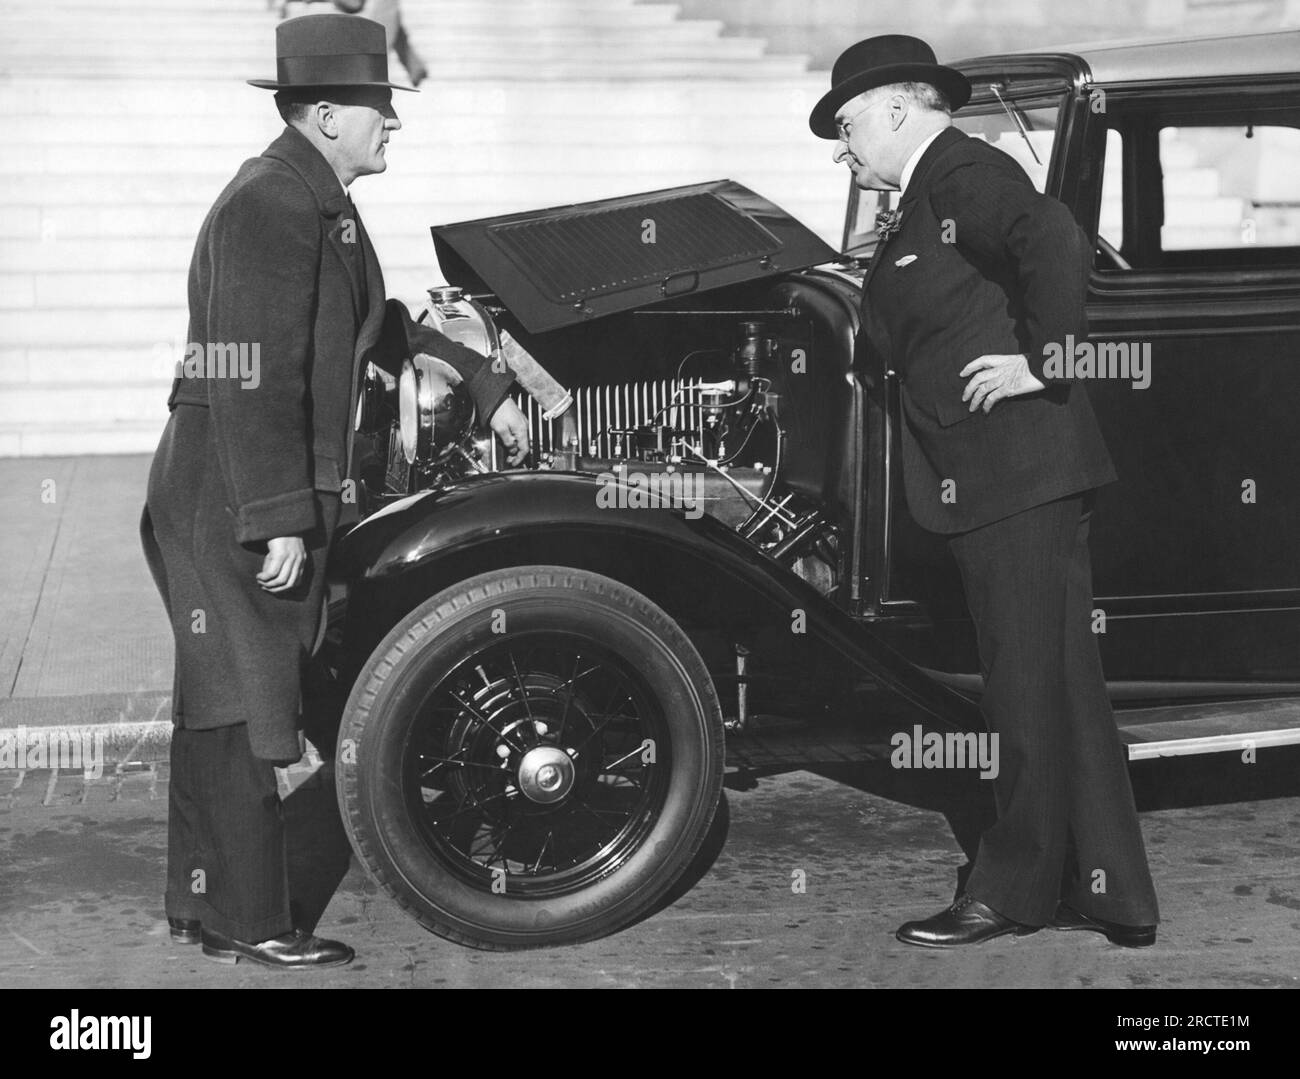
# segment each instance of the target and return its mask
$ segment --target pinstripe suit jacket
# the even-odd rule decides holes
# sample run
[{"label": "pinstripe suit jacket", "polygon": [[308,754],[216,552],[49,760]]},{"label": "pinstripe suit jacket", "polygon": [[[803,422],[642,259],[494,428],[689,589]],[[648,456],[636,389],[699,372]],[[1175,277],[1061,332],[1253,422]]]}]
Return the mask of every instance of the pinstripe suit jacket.
[{"label": "pinstripe suit jacket", "polygon": [[[908,508],[920,526],[940,534],[968,531],[1032,507],[1115,480],[1115,473],[1083,386],[1042,378],[1045,345],[1086,339],[1085,288],[1092,255],[1086,238],[1063,203],[1037,192],[1022,168],[1010,156],[952,127],[942,132],[921,156],[900,204],[901,228],[878,246],[865,284],[857,363],[870,383],[892,369],[900,380],[903,411],[902,458]],[[961,396],[968,380],[957,373],[980,355],[1025,353],[1032,371],[1049,385],[1044,391],[995,403],[990,413],[971,412]]]}]

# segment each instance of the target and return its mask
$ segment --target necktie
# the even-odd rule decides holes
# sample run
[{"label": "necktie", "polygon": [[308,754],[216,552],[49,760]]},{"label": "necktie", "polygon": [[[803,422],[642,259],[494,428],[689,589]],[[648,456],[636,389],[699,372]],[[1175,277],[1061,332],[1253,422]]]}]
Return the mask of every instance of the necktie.
[{"label": "necktie", "polygon": [[348,254],[354,265],[360,289],[360,297],[363,312],[368,307],[369,295],[364,248],[368,240],[359,214],[350,194],[346,196],[348,205],[347,216],[354,223],[355,241],[347,245]]}]

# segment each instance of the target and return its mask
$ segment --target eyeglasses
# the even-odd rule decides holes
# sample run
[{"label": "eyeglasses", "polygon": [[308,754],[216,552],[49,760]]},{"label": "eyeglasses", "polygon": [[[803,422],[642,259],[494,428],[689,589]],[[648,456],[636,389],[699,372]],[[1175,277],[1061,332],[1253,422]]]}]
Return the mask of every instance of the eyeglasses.
[{"label": "eyeglasses", "polygon": [[882,97],[864,107],[850,117],[836,119],[836,128],[839,141],[847,143],[852,131],[851,124],[856,118],[877,105],[888,100],[888,97]]}]

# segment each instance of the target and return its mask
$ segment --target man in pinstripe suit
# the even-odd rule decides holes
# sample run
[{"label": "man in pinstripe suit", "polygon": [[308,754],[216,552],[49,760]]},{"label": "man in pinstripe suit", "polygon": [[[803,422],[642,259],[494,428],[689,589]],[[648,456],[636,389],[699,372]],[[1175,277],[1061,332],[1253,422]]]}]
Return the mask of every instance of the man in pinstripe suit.
[{"label": "man in pinstripe suit", "polygon": [[888,34],[861,42],[843,53],[809,123],[816,135],[837,141],[835,154],[862,189],[901,190],[899,209],[879,222],[877,248],[866,276],[856,363],[869,383],[892,371],[901,383],[904,482],[909,510],[921,527],[948,536],[976,629],[984,684],[981,711],[1000,744],[1000,773],[994,781],[997,821],[984,831],[965,887],[949,909],[899,928],[899,940],[924,947],[953,947],[1046,927],[1098,931],[1119,945],[1153,944],[1159,915],[1127,772],[1090,623],[1092,603],[1088,534],[1092,490],[1117,478],[1083,387],[1047,377],[1044,354],[1051,345],[1086,339],[1086,283],[1092,255],[1087,239],[1063,204],[1038,192],[1013,158],[951,126],[951,114],[970,98],[970,84],[958,71],[938,65],[930,47],[916,38]]}]

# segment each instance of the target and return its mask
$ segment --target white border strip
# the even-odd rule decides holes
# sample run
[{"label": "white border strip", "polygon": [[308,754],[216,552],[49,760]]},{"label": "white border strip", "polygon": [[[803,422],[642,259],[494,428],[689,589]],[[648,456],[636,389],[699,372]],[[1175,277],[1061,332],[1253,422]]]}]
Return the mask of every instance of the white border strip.
[{"label": "white border strip", "polygon": [[1295,744],[1300,744],[1300,728],[1283,729],[1239,734],[1209,736],[1194,738],[1132,743],[1127,744],[1129,761],[1152,758],[1242,751],[1246,749]]}]

